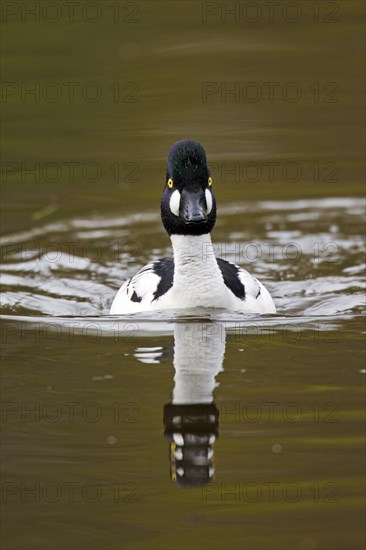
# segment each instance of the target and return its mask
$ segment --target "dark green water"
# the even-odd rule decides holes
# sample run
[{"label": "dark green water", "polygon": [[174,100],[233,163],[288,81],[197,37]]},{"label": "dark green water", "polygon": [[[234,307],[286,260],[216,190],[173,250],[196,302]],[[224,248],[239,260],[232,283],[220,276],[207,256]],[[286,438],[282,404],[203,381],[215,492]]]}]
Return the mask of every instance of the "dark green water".
[{"label": "dark green water", "polygon": [[[358,550],[364,547],[364,305],[364,224],[362,123],[364,94],[363,2],[281,2],[273,13],[264,2],[158,2],[80,2],[72,17],[63,3],[40,2],[34,17],[28,12],[33,2],[6,2],[2,8],[3,81],[2,86],[2,322],[2,549],[234,549]],[[201,141],[206,148],[218,203],[218,220],[213,234],[217,255],[244,266],[268,286],[279,310],[276,316],[230,315],[220,310],[109,318],[109,305],[121,283],[147,261],[172,253],[160,220],[159,203],[165,177],[165,157],[173,141],[187,137]]]}]

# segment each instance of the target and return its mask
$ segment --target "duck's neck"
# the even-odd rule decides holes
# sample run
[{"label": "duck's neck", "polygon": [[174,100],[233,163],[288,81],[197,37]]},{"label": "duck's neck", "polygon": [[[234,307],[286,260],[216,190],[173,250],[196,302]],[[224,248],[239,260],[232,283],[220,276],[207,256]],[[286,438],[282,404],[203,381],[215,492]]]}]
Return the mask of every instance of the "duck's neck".
[{"label": "duck's neck", "polygon": [[204,281],[207,277],[211,281],[217,277],[222,281],[221,273],[216,260],[210,234],[206,234],[197,236],[187,235],[171,235],[171,239],[174,255],[175,270],[174,271],[174,283],[188,284],[194,282]]}]

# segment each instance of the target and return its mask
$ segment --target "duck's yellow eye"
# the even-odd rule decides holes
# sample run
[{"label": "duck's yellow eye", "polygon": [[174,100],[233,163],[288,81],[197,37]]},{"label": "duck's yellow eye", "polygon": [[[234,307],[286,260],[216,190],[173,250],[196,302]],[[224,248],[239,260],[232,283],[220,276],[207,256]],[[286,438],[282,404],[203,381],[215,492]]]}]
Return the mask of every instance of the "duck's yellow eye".
[{"label": "duck's yellow eye", "polygon": [[169,188],[171,189],[173,186],[173,180],[170,178],[169,178],[167,183]]},{"label": "duck's yellow eye", "polygon": [[212,186],[212,179],[210,176],[208,179],[208,186]]}]

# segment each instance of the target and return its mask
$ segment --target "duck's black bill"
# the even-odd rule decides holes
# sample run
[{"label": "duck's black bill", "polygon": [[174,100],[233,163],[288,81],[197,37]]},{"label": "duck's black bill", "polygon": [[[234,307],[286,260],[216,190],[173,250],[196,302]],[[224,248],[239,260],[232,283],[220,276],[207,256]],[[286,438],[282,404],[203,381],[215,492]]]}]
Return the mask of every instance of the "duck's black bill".
[{"label": "duck's black bill", "polygon": [[185,223],[201,223],[207,220],[205,196],[203,190],[198,192],[194,192],[183,190],[181,197],[180,203],[179,216]]}]

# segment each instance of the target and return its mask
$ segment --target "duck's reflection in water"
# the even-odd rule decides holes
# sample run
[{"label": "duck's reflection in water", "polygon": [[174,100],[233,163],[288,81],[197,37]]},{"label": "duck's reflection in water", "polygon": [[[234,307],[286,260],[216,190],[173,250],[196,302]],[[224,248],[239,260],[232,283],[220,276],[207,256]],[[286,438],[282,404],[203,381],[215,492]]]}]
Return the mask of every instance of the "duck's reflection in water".
[{"label": "duck's reflection in water", "polygon": [[218,436],[219,412],[213,401],[213,392],[216,385],[216,376],[222,370],[225,350],[225,329],[223,323],[209,322],[179,322],[175,324],[174,335],[174,364],[175,372],[173,396],[172,402],[164,405],[164,417],[165,435],[170,442],[169,453],[171,479],[181,486],[185,487],[202,485],[211,481],[214,474],[214,443]]}]

